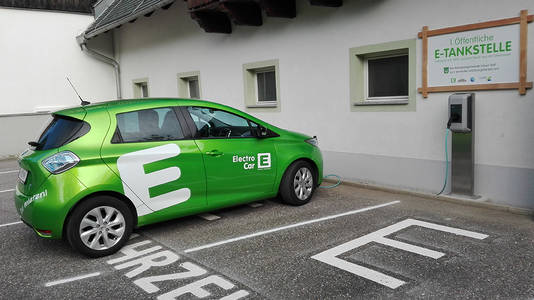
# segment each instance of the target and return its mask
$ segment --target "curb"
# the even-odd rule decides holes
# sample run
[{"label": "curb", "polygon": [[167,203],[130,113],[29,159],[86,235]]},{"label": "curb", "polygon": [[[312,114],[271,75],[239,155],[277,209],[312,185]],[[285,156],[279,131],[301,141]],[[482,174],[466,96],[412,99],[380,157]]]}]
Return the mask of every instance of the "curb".
[{"label": "curb", "polygon": [[[347,181],[342,180],[341,183],[345,185],[372,190],[382,191],[414,196],[435,200],[438,200],[453,203],[476,207],[486,208],[495,210],[504,211],[516,214],[525,215],[534,215],[534,210],[530,209],[514,207],[505,205],[488,202],[484,202],[446,195],[438,195],[401,189],[377,185]],[[335,183],[337,182],[337,180],[323,179],[323,181]],[[486,197],[481,199],[487,199]]]}]

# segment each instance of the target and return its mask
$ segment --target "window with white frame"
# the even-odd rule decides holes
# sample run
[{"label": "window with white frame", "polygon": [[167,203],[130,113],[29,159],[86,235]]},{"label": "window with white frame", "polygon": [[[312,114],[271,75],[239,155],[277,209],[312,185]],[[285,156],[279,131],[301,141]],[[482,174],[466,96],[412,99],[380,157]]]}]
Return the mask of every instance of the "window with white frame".
[{"label": "window with white frame", "polygon": [[410,39],[356,47],[349,50],[350,71],[349,75],[351,111],[359,112],[364,111],[376,112],[381,111],[416,111],[416,96],[415,75],[416,59],[415,55],[416,39]]},{"label": "window with white frame", "polygon": [[134,97],[137,98],[145,98],[149,97],[148,80],[146,79],[141,79],[137,80],[134,80],[133,84],[134,90]]},{"label": "window with white frame", "polygon": [[404,55],[395,55],[389,56],[369,57],[364,59],[364,68],[366,99],[371,101],[376,100],[408,100],[408,54]]},{"label": "window with white frame", "polygon": [[178,73],[178,92],[179,96],[185,98],[200,99],[201,97],[200,72],[198,71],[194,71],[192,72]]},{"label": "window with white frame", "polygon": [[280,111],[280,83],[279,78],[278,59],[258,62],[243,64],[245,95],[245,104],[247,108],[251,108],[255,110],[270,111]]}]

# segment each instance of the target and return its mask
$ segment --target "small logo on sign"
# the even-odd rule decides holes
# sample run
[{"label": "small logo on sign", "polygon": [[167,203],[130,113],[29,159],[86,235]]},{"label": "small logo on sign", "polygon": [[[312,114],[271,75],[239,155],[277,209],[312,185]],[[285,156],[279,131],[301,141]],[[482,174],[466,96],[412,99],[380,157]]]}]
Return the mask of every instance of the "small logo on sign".
[{"label": "small logo on sign", "polygon": [[449,67],[444,67],[443,71],[445,73],[443,74],[448,74],[449,72]]},{"label": "small logo on sign", "polygon": [[258,169],[263,169],[272,167],[271,166],[271,153],[258,153],[258,159],[257,161],[258,165]]}]

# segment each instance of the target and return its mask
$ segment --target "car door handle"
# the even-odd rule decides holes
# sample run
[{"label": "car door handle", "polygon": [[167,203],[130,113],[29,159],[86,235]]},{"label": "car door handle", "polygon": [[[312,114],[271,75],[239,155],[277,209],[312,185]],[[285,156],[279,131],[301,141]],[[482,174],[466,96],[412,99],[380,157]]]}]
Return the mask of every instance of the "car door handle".
[{"label": "car door handle", "polygon": [[216,150],[211,150],[213,151],[208,151],[207,150],[206,155],[215,156],[215,157],[223,155],[224,154],[220,151]]}]

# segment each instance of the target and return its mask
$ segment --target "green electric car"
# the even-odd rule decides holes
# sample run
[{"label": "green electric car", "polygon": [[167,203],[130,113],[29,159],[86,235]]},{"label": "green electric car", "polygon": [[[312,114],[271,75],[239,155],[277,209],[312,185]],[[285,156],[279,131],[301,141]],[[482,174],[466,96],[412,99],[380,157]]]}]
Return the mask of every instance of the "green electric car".
[{"label": "green electric car", "polygon": [[19,159],[20,170],[15,195],[15,205],[23,221],[34,229],[39,236],[47,238],[66,238],[73,248],[90,257],[99,257],[114,253],[125,244],[134,228],[157,222],[278,196],[289,205],[301,205],[309,202],[322,179],[322,158],[316,138],[278,128],[236,109],[212,102],[186,99],[139,99],[135,100],[121,100],[87,105],[55,112],[38,140],[29,143],[31,148],[22,153]]}]

